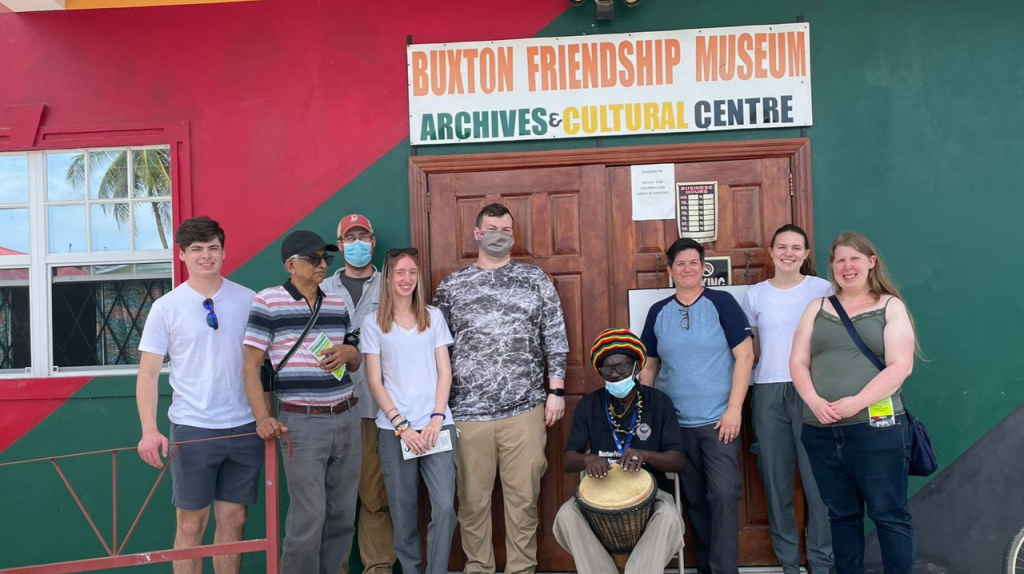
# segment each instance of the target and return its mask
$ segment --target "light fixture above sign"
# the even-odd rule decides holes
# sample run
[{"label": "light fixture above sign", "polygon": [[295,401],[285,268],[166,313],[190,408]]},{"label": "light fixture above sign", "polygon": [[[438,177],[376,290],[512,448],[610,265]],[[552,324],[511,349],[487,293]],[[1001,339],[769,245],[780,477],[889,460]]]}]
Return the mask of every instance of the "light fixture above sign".
[{"label": "light fixture above sign", "polygon": [[[615,16],[615,0],[594,0],[596,7],[596,19],[601,20],[612,20]],[[640,4],[640,0],[622,0],[627,7],[634,8]],[[575,7],[581,6],[586,3],[586,0],[568,0],[569,4]]]}]

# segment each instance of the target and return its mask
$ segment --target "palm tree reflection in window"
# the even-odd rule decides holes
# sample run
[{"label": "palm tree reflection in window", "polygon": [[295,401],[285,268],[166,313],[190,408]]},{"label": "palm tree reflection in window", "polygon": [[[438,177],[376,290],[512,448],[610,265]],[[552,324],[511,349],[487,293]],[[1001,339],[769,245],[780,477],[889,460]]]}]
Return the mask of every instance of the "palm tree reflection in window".
[{"label": "palm tree reflection in window", "polygon": [[[89,199],[110,200],[127,200],[129,188],[133,199],[162,198],[166,201],[146,202],[151,210],[154,219],[156,231],[163,249],[169,249],[169,231],[171,227],[171,205],[169,200],[171,195],[170,156],[169,149],[145,149],[141,150],[118,150],[90,151],[76,156],[68,166],[67,181],[76,189],[82,189],[89,185]],[[138,241],[138,223],[131,215],[133,203],[122,201],[115,203],[105,203],[101,204],[104,213],[112,213],[120,229],[130,224],[132,236]],[[86,157],[89,163],[90,181],[86,181]],[[129,152],[131,156],[132,175],[128,173]],[[102,177],[96,178],[102,172]]]}]

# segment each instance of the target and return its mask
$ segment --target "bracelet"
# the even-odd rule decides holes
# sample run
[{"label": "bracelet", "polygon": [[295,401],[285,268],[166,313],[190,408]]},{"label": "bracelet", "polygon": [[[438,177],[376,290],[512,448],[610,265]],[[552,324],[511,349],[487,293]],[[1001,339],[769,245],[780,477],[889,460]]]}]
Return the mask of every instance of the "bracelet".
[{"label": "bracelet", "polygon": [[389,413],[396,411],[397,411],[397,408],[395,407],[393,407],[386,412],[385,413],[386,417]]},{"label": "bracelet", "polygon": [[395,413],[397,414],[390,418],[391,425],[392,424],[394,427],[394,422],[398,417],[403,416],[399,413]]},{"label": "bracelet", "polygon": [[553,388],[548,391],[548,395],[553,395],[559,397],[563,397],[564,395],[564,388]]},{"label": "bracelet", "polygon": [[401,423],[395,427],[395,436],[399,436],[406,430],[410,428],[410,423],[406,420]]},{"label": "bracelet", "polygon": [[443,413],[439,413],[435,412],[430,415],[430,418],[438,417],[445,418],[445,414]]}]

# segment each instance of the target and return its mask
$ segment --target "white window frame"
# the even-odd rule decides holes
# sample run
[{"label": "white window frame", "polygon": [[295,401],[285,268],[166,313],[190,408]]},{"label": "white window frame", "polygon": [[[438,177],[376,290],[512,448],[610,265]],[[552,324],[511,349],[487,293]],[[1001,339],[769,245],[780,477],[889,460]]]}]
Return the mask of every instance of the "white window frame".
[{"label": "white window frame", "polygon": [[[170,263],[172,285],[176,284],[173,243],[165,250],[124,251],[120,252],[48,253],[48,205],[85,205],[88,214],[92,204],[110,202],[90,199],[87,185],[84,199],[77,201],[46,202],[46,156],[54,154],[119,150],[136,151],[158,149],[168,149],[169,145],[146,145],[140,146],[95,147],[0,153],[0,156],[27,156],[29,180],[29,255],[0,256],[0,269],[29,268],[30,332],[31,362],[24,372],[17,370],[0,370],[0,379],[9,379],[54,377],[134,375],[138,373],[138,366],[95,366],[59,368],[53,365],[52,309],[53,271],[56,267],[143,263]],[[175,210],[173,188],[171,195],[161,201],[171,202],[172,215]],[[91,246],[91,226],[86,226],[87,245]],[[90,167],[86,161],[86,182],[90,180]],[[132,156],[129,152],[127,166],[130,174]],[[23,203],[6,205],[2,207],[24,207]],[[113,281],[119,276],[111,276]]]}]

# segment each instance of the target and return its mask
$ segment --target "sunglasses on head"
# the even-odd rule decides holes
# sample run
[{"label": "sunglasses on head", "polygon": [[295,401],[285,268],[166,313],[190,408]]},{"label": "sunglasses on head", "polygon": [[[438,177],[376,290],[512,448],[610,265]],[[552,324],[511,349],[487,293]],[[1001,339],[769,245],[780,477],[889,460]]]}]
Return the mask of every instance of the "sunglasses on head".
[{"label": "sunglasses on head", "polygon": [[325,261],[329,267],[333,262],[334,256],[332,255],[328,255],[312,254],[314,255],[306,256],[294,255],[288,258],[291,259],[300,259],[307,260],[311,265],[316,266],[320,265],[321,261]]},{"label": "sunglasses on head", "polygon": [[413,247],[409,247],[405,248],[401,248],[391,249],[387,251],[387,257],[396,257],[403,254],[407,254],[413,256],[418,256],[418,250]]},{"label": "sunglasses on head", "polygon": [[215,330],[219,329],[219,323],[214,310],[214,303],[211,297],[204,300],[202,305],[204,309],[208,311],[206,318],[207,325]]}]

